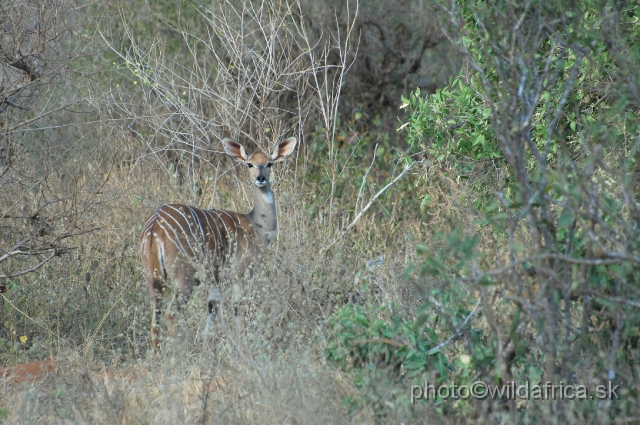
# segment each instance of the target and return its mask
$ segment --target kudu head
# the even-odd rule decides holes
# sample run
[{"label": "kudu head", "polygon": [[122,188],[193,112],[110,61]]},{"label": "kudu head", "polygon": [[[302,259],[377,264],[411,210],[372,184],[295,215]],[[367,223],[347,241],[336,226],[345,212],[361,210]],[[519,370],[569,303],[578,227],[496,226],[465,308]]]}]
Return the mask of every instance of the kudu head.
[{"label": "kudu head", "polygon": [[296,137],[290,137],[277,145],[270,157],[262,153],[247,154],[245,148],[240,144],[227,138],[222,141],[226,153],[235,160],[245,164],[249,167],[250,176],[252,180],[258,188],[263,188],[269,183],[270,169],[273,164],[283,160],[292,153],[297,143]]}]

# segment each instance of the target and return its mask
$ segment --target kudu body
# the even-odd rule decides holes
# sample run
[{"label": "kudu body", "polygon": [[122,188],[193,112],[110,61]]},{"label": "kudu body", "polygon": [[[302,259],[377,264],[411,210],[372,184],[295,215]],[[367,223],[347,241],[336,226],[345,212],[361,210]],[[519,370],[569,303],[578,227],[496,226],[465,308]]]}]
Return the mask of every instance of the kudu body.
[{"label": "kudu body", "polygon": [[[261,153],[248,155],[243,146],[229,139],[222,141],[226,154],[247,166],[254,186],[254,209],[247,214],[215,209],[205,210],[181,204],[167,204],[159,208],[146,222],[140,239],[142,263],[146,273],[152,304],[151,344],[153,351],[157,353],[158,333],[158,316],[161,309],[167,279],[173,281],[176,286],[173,299],[179,312],[188,299],[195,285],[204,282],[212,284],[209,297],[206,336],[215,319],[217,302],[220,296],[217,288],[222,267],[228,264],[236,276],[242,278],[260,263],[264,249],[275,234],[277,227],[277,213],[269,180],[270,166],[283,160],[292,153],[296,145],[296,139],[292,137],[280,143],[270,157]],[[166,316],[171,328],[175,319],[168,310]]]}]

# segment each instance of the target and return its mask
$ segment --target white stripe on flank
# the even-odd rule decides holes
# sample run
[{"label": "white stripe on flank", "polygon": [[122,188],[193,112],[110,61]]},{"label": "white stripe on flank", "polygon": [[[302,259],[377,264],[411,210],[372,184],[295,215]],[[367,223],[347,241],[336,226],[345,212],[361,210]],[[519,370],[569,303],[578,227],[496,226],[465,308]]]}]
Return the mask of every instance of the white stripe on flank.
[{"label": "white stripe on flank", "polygon": [[[182,245],[179,240],[179,236],[176,229],[172,226],[164,219],[158,221],[157,225],[164,231],[166,236],[173,245],[182,252],[186,254]],[[174,234],[175,238],[171,236],[170,231]],[[167,224],[167,226],[164,225]]]},{"label": "white stripe on flank", "polygon": [[[209,210],[218,215],[220,221],[223,225],[226,233],[224,236],[228,244],[228,249],[224,256],[228,256],[237,250],[237,242],[239,222],[234,218],[234,216],[227,211],[223,210]],[[228,227],[221,215],[224,214],[229,217],[233,225],[232,228]],[[231,231],[235,232],[232,236]]]},{"label": "white stripe on flank", "polygon": [[[188,206],[189,209],[194,220],[194,226],[198,228],[202,237],[203,238],[197,242],[200,242],[200,247],[203,259],[204,257],[205,259],[207,255],[206,238],[204,232],[203,226],[198,216],[197,211],[201,211],[201,210]],[[198,239],[194,233],[194,238]]]},{"label": "white stripe on flank", "polygon": [[[158,246],[158,257],[159,263],[161,267],[161,271],[162,277],[166,276],[166,272],[164,262],[164,254],[165,256],[164,244],[161,238],[155,238],[155,239]],[[158,235],[153,235],[156,236]]]},{"label": "white stripe on flank", "polygon": [[[181,224],[179,220],[169,214],[165,214],[171,218],[176,225],[180,228],[180,232],[183,236],[190,250],[193,255],[194,251],[193,248],[189,240],[188,235],[182,224]],[[167,219],[165,217],[165,221],[174,233],[176,235],[177,241],[176,246],[180,247],[182,252],[186,255],[190,255],[189,254],[180,240],[180,235],[177,230],[175,226],[171,226]],[[170,208],[174,210],[180,214],[188,225],[188,220],[185,214],[181,210],[171,206],[167,205]]]},{"label": "white stripe on flank", "polygon": [[208,242],[209,237],[214,239],[214,245],[216,248],[221,247],[222,240],[215,218],[211,214],[211,210],[203,210],[206,219],[207,229],[205,239]]},{"label": "white stripe on flank", "polygon": [[[175,218],[168,214],[165,216],[161,217],[157,224],[164,232],[169,242],[181,253],[185,255],[189,255],[182,242],[180,237],[181,235],[186,236],[184,233],[184,229],[179,222]],[[166,218],[171,218],[174,224],[173,226]]]}]

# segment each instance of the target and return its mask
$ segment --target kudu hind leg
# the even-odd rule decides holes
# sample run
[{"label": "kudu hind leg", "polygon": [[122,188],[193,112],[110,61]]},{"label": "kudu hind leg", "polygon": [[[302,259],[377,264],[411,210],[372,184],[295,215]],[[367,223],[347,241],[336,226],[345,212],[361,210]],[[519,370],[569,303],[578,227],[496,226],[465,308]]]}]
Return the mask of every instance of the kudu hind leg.
[{"label": "kudu hind leg", "polygon": [[163,292],[162,288],[163,284],[162,280],[149,276],[147,279],[147,285],[150,292],[151,301],[152,316],[150,334],[151,344],[151,348],[154,355],[157,355],[158,351],[159,331],[158,317],[162,309],[163,299]]},{"label": "kudu hind leg", "polygon": [[185,261],[180,261],[175,267],[172,279],[175,283],[175,290],[165,312],[165,317],[167,325],[168,334],[170,338],[175,338],[178,327],[178,317],[183,311],[185,306],[189,299],[193,289],[197,281],[195,277],[196,273],[195,268]]},{"label": "kudu hind leg", "polygon": [[220,291],[216,285],[212,285],[209,293],[208,302],[207,309],[208,307],[208,312],[204,334],[204,339],[207,343],[213,339],[212,332],[215,321],[218,314],[218,310],[221,297]]}]

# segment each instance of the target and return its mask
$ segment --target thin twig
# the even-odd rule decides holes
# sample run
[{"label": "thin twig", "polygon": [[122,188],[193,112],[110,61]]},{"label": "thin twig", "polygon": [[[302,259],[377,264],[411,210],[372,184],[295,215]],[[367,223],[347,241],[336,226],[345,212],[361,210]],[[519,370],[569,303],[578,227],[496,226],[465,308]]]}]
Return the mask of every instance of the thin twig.
[{"label": "thin twig", "polygon": [[17,311],[29,320],[46,331],[52,336],[57,336],[51,330],[40,323],[23,311],[7,298],[4,294],[0,293],[0,295],[4,300],[6,302],[10,305]]},{"label": "thin twig", "polygon": [[366,182],[368,176],[374,164],[376,157],[376,153],[378,146],[377,142],[373,150],[373,157],[370,165],[367,169],[363,178],[363,179],[354,208],[354,213],[357,213],[358,207],[358,206],[363,195],[364,189]]},{"label": "thin twig", "polygon": [[345,228],[341,234],[332,241],[329,245],[324,248],[324,255],[326,255],[331,247],[339,240],[346,235],[346,234],[360,219],[368,209],[369,209],[379,196],[380,196],[389,188],[393,185],[405,175],[415,164],[422,163],[423,160],[419,161],[416,161],[407,166],[404,170],[389,183],[385,186],[373,196],[366,206],[359,212],[351,223]]},{"label": "thin twig", "polygon": [[429,350],[425,354],[425,356],[429,356],[434,354],[440,351],[445,347],[449,345],[463,335],[462,331],[466,326],[469,321],[478,310],[482,298],[480,297],[477,302],[473,309],[465,319],[461,325],[457,328],[455,333],[446,340],[439,344],[435,347]]},{"label": "thin twig", "polygon": [[[444,341],[426,352],[424,356],[429,356],[437,353],[463,335],[462,331],[466,326],[469,321],[475,314],[478,310],[481,301],[480,297],[473,309],[458,328],[454,334]],[[399,348],[404,346],[408,346],[409,342],[400,342],[387,338],[370,338],[354,341],[351,345],[352,347],[371,343],[382,343],[394,346]]]},{"label": "thin twig", "polygon": [[39,263],[32,267],[21,271],[14,274],[4,274],[0,275],[0,278],[4,279],[17,277],[34,271],[42,266],[54,257],[58,255],[58,251],[54,250],[51,254]]},{"label": "thin twig", "polygon": [[106,320],[113,310],[122,300],[126,294],[132,286],[136,281],[135,279],[132,279],[130,283],[127,286],[122,292],[117,300],[111,307],[104,315],[91,336],[84,346],[83,351],[84,352],[89,349],[90,344],[94,341],[97,334],[103,325]]},{"label": "thin twig", "polygon": [[371,343],[382,343],[394,346],[395,347],[402,347],[408,345],[408,343],[399,342],[388,338],[371,338],[367,339],[354,341],[351,345],[352,347]]}]

